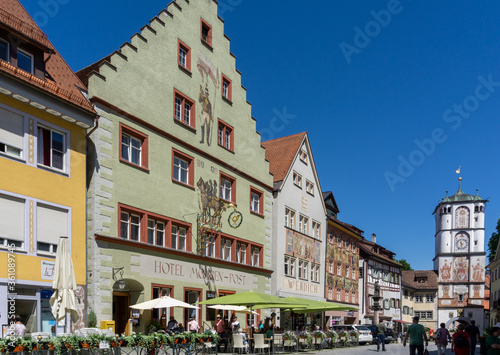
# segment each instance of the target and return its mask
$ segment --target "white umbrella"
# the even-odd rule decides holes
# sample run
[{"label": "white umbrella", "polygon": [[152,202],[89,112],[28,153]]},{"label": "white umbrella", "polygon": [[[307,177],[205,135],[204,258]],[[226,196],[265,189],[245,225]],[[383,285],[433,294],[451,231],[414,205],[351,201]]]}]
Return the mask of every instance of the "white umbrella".
[{"label": "white umbrella", "polygon": [[64,321],[67,313],[70,313],[73,321],[78,320],[78,314],[76,308],[76,304],[74,291],[76,290],[76,283],[68,237],[60,237],[58,244],[55,262],[55,267],[53,285],[54,292],[49,302],[52,308],[52,313],[56,321],[57,322]]},{"label": "white umbrella", "polygon": [[162,296],[162,297],[147,301],[134,305],[130,306],[130,308],[143,310],[147,309],[156,308],[162,308],[181,307],[186,308],[199,309],[199,307],[189,304],[167,296]]},{"label": "white umbrella", "polygon": [[258,313],[249,309],[245,306],[227,305],[211,305],[206,307],[208,308],[220,310],[225,310],[243,313],[250,314],[258,314]]}]

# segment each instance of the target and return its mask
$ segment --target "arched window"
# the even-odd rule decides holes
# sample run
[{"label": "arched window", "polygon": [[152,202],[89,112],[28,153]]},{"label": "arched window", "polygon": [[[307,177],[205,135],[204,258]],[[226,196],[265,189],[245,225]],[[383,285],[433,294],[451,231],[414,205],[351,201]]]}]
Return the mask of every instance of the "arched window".
[{"label": "arched window", "polygon": [[455,228],[469,228],[469,222],[470,218],[469,214],[469,210],[467,207],[463,206],[458,208],[457,208],[455,212]]}]

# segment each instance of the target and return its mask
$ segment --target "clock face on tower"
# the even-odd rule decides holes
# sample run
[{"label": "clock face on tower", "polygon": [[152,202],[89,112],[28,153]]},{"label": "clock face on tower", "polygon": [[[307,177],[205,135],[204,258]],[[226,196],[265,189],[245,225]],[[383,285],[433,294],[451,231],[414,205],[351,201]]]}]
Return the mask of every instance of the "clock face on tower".
[{"label": "clock face on tower", "polygon": [[464,251],[468,249],[468,239],[465,237],[457,237],[455,243],[455,249],[458,251]]}]

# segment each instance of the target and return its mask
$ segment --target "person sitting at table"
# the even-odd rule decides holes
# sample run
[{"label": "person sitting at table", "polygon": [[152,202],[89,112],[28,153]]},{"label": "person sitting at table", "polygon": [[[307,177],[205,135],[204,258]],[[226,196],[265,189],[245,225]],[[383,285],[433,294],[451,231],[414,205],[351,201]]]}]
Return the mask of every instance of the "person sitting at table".
[{"label": "person sitting at table", "polygon": [[242,328],[238,328],[236,335],[237,334],[241,334],[242,336],[244,346],[245,345],[249,344],[248,343],[246,335],[243,331]]},{"label": "person sitting at table", "polygon": [[225,326],[223,331],[220,335],[220,340],[218,346],[218,352],[221,352],[220,350],[221,344],[224,344],[224,349],[222,352],[227,352],[232,335],[228,326]]},{"label": "person sitting at table", "polygon": [[177,331],[181,333],[185,331],[185,329],[182,323],[178,323],[177,326]]}]

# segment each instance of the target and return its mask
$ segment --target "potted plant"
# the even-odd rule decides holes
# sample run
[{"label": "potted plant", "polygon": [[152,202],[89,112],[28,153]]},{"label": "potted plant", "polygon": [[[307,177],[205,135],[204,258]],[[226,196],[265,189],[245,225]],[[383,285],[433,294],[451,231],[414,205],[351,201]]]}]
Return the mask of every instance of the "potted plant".
[{"label": "potted plant", "polygon": [[74,350],[79,349],[80,345],[80,337],[78,337],[74,335],[68,335],[70,336],[66,336],[62,337],[63,342],[65,347],[69,350],[74,349]]},{"label": "potted plant", "polygon": [[176,344],[183,343],[187,343],[187,342],[190,337],[190,333],[184,332],[182,333],[178,333],[173,336],[175,345]]},{"label": "potted plant", "polygon": [[97,325],[97,318],[95,312],[91,309],[90,309],[87,315],[87,327],[91,328],[95,328]]},{"label": "potted plant", "polygon": [[60,355],[62,351],[63,343],[63,339],[59,337],[52,337],[47,340],[47,342],[49,350],[55,350],[57,355]]}]

